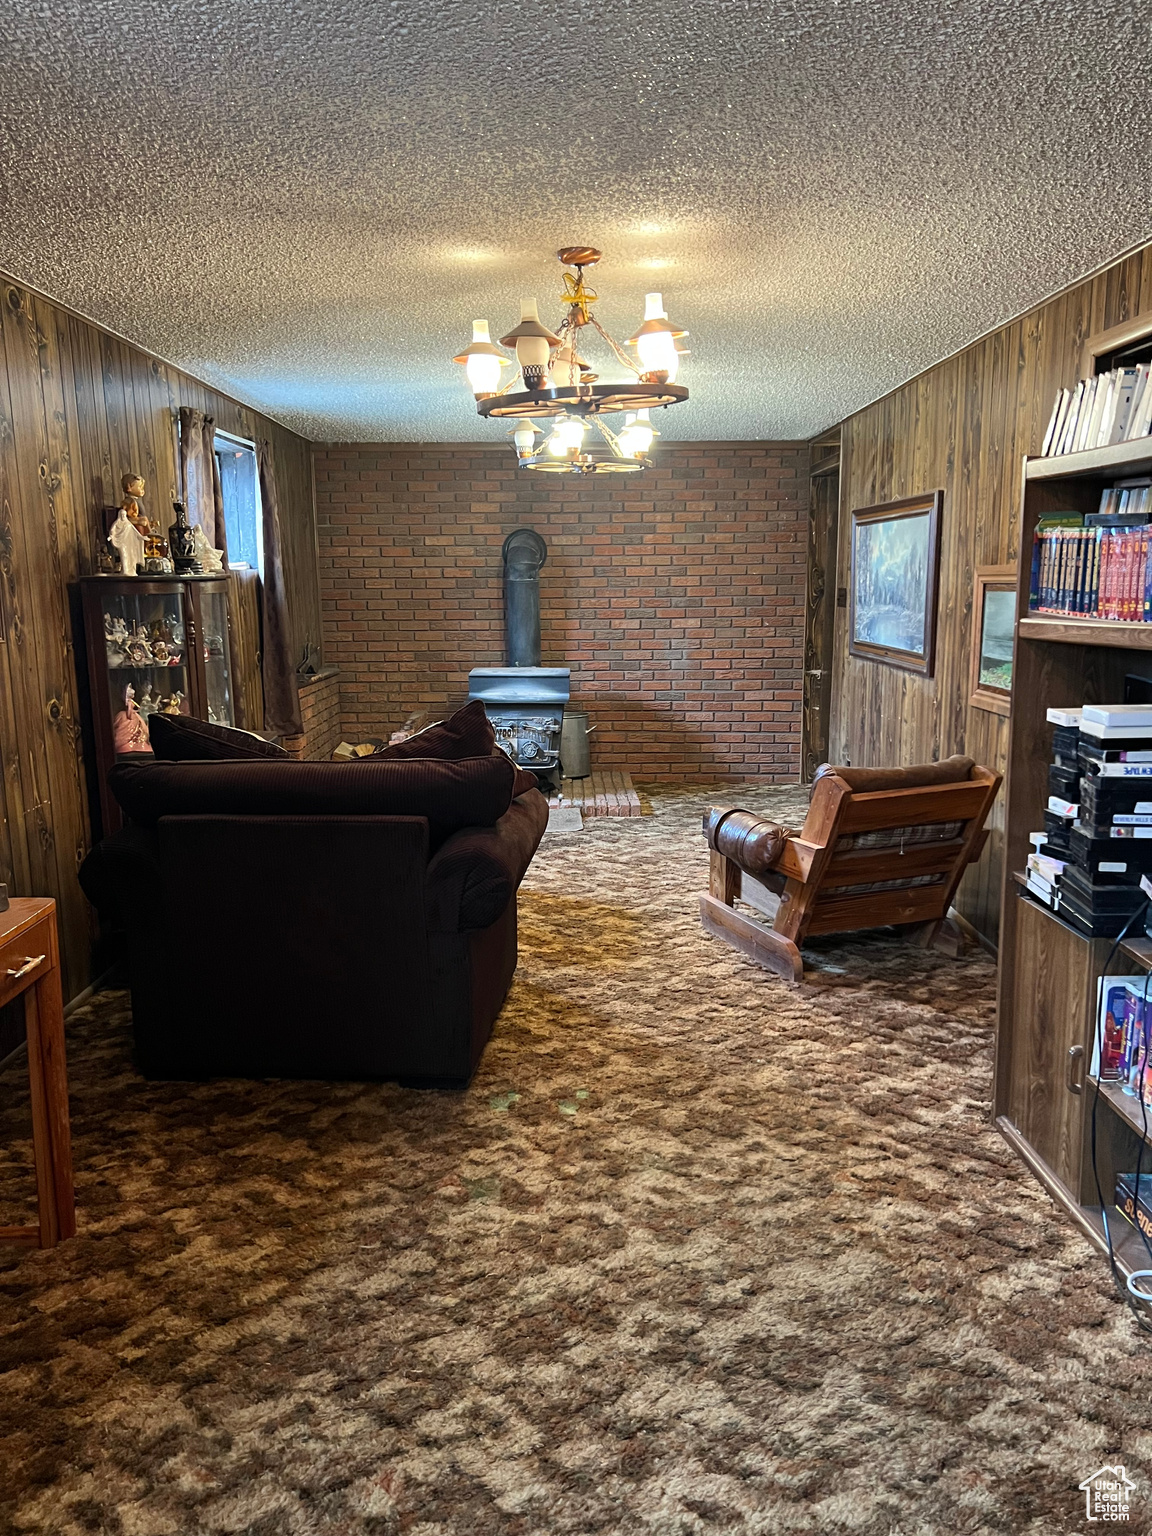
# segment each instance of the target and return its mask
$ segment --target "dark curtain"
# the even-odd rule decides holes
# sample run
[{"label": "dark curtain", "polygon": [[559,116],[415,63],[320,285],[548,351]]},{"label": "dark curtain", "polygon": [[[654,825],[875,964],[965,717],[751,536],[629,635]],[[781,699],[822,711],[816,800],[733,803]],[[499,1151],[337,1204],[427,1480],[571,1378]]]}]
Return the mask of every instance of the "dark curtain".
[{"label": "dark curtain", "polygon": [[302,730],[294,656],[289,632],[277,489],[272,452],[268,441],[260,440],[257,453],[262,511],[263,552],[262,629],[263,633],[262,662],[265,732],[281,736],[300,735]]},{"label": "dark curtain", "polygon": [[222,491],[218,465],[214,451],[214,419],[195,409],[182,406],[179,411],[179,464],[181,493],[191,524],[201,526],[211,546],[224,552],[224,564],[227,569],[227,545]]}]

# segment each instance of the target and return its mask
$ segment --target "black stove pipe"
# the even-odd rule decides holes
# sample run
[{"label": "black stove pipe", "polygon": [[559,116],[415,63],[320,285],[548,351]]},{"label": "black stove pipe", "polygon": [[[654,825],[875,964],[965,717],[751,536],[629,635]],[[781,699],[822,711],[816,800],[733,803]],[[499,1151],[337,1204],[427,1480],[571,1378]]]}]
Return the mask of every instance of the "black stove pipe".
[{"label": "black stove pipe", "polygon": [[506,645],[506,664],[510,667],[538,667],[541,663],[541,641],[539,587],[539,572],[547,557],[547,546],[543,537],[532,528],[518,528],[508,535],[503,544],[504,576],[504,602]]}]

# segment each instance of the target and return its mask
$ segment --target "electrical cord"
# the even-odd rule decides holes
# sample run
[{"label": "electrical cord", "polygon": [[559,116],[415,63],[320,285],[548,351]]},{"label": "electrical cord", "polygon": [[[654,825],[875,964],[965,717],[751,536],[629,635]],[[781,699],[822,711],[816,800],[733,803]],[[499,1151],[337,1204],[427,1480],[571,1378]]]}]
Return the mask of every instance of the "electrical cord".
[{"label": "electrical cord", "polygon": [[[1152,1308],[1152,1293],[1146,1294],[1131,1283],[1135,1280],[1152,1280],[1152,1269],[1133,1271],[1129,1277],[1123,1276],[1116,1258],[1108,1213],[1108,1204],[1102,1191],[1097,1158],[1097,1115],[1101,1083],[1100,1070],[1103,1059],[1103,1007],[1098,1005],[1095,1027],[1095,1058],[1097,1068],[1091,1114],[1091,1160],[1094,1182],[1099,1200],[1110,1271],[1116,1288],[1142,1331],[1152,1334],[1152,1317],[1145,1308]],[[1135,922],[1147,913],[1150,903],[1147,897],[1125,924],[1116,938],[1102,969],[1102,980],[1107,977],[1108,969]],[[1143,1130],[1137,1160],[1134,1190],[1138,1213],[1139,1182],[1144,1147],[1148,1144],[1147,1107],[1140,1082]],[[1146,1007],[1142,1023],[1144,1048],[1147,1053],[1149,1038],[1147,1011]],[[1152,1245],[1136,1220],[1135,1225],[1151,1258]],[[1150,973],[1145,978],[1145,1004],[1148,996]],[[1104,1001],[1102,990],[1100,1004]]]}]

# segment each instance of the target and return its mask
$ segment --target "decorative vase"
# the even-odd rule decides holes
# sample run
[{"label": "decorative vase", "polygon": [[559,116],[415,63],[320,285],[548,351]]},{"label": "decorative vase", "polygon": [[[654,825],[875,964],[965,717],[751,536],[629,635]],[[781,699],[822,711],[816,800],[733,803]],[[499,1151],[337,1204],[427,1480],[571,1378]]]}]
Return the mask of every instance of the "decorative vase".
[{"label": "decorative vase", "polygon": [[169,547],[176,574],[200,574],[202,567],[197,556],[195,532],[189,523],[184,503],[176,500],[172,505],[177,519],[169,530]]}]

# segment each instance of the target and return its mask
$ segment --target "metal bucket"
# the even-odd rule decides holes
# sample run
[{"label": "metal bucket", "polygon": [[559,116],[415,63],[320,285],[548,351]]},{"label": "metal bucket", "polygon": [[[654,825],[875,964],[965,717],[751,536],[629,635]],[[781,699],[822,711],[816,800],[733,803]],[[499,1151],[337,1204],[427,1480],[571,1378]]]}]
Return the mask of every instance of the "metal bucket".
[{"label": "metal bucket", "polygon": [[561,732],[560,750],[561,768],[564,777],[578,779],[588,777],[590,773],[590,760],[588,736],[595,727],[588,727],[588,713],[578,710],[570,710],[565,708]]}]

